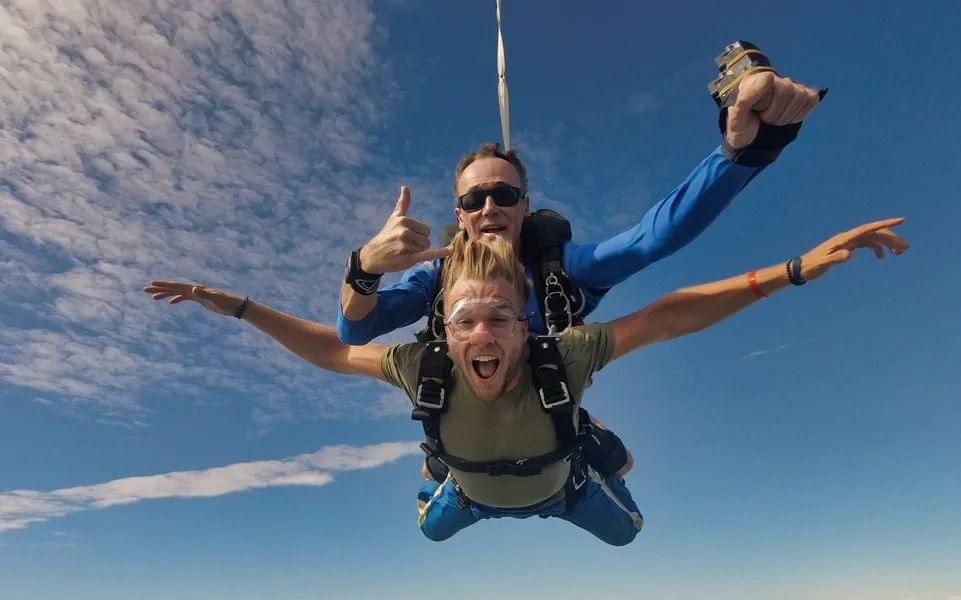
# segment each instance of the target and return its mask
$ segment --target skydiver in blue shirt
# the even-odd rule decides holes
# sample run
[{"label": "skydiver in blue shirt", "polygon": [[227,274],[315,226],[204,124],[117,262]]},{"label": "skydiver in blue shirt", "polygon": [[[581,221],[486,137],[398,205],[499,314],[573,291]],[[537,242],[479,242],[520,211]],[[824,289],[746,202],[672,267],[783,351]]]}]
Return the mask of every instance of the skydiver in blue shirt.
[{"label": "skydiver in blue shirt", "polygon": [[[634,226],[602,242],[585,244],[568,241],[563,244],[562,268],[583,299],[579,317],[588,315],[611,288],[647,266],[684,247],[708,227],[746,185],[765,168],[796,135],[801,123],[819,101],[818,91],[769,71],[751,74],[741,79],[735,102],[721,114],[722,144],[704,159],[676,188],[649,209]],[[364,345],[375,337],[413,323],[427,315],[437,291],[441,260],[450,252],[448,248],[431,248],[429,226],[408,215],[411,200],[409,189],[403,186],[393,211],[381,231],[351,255],[341,294],[337,330],[341,342]],[[518,256],[524,256],[521,240],[522,223],[530,213],[527,173],[517,154],[490,143],[463,157],[455,170],[456,224],[470,236],[500,236],[512,241]],[[589,460],[605,461],[604,471],[621,476],[632,467],[632,459],[618,438],[595,420],[599,448],[584,448]],[[539,302],[532,292],[525,309],[533,316],[529,325],[531,332],[545,333],[547,329]],[[378,289],[381,274],[406,270],[398,283]],[[425,464],[424,477],[444,478],[443,466]]]}]

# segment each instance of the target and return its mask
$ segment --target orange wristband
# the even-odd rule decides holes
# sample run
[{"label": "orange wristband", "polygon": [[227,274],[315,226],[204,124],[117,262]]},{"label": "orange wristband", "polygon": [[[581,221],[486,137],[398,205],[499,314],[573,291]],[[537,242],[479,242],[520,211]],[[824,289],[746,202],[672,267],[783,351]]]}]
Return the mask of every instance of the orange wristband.
[{"label": "orange wristband", "polygon": [[757,283],[756,278],[756,271],[751,271],[748,275],[748,284],[751,290],[757,298],[762,299],[767,297],[767,296]]}]

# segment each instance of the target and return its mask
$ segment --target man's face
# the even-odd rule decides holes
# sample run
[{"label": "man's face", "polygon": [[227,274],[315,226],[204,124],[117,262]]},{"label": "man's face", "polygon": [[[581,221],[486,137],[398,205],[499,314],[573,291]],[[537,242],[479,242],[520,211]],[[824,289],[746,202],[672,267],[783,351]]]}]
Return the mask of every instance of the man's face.
[{"label": "man's face", "polygon": [[[507,207],[497,206],[492,197],[487,197],[482,208],[471,213],[459,207],[454,209],[460,229],[466,229],[470,238],[479,238],[484,235],[497,235],[510,241],[518,249],[523,218],[529,214],[529,200],[524,196],[515,206]],[[494,157],[486,157],[475,160],[463,170],[457,182],[457,196],[461,197],[468,192],[480,191],[506,185],[516,188],[522,188],[521,179],[515,167],[508,161]]]},{"label": "man's face", "polygon": [[446,332],[449,352],[452,360],[475,394],[482,400],[488,402],[494,401],[516,385],[522,353],[527,339],[527,323],[515,320],[522,315],[516,291],[503,279],[484,281],[461,278],[445,295]]}]

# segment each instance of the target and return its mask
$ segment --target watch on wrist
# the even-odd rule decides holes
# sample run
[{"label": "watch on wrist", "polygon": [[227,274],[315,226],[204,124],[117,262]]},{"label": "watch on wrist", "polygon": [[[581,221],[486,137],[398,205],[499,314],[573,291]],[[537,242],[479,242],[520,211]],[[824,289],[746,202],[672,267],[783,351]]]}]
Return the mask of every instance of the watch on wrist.
[{"label": "watch on wrist", "polygon": [[377,275],[365,272],[361,267],[359,254],[360,248],[351,252],[347,264],[345,275],[345,282],[357,293],[363,295],[371,295],[376,292],[382,275]]}]

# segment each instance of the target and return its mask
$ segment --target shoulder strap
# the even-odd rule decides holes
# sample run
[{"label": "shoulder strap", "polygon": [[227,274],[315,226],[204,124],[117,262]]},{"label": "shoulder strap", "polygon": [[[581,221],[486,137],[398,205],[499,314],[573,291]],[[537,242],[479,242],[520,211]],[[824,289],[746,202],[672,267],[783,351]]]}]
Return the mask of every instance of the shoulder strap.
[{"label": "shoulder strap", "polygon": [[531,265],[534,272],[534,287],[539,306],[549,335],[554,335],[576,323],[585,303],[583,292],[570,279],[563,269],[563,254],[564,244],[572,238],[570,222],[554,210],[541,209],[526,217],[522,227],[522,241],[526,262]]},{"label": "shoulder strap", "polygon": [[542,409],[551,417],[560,449],[567,451],[576,447],[579,443],[574,421],[575,404],[569,393],[565,367],[557,345],[557,338],[553,336],[534,336],[529,339],[529,361],[534,385],[541,400]]},{"label": "shoulder strap", "polygon": [[446,396],[451,380],[452,364],[448,356],[446,341],[428,341],[421,357],[414,400],[414,408],[411,415],[412,419],[421,421],[425,435],[425,442],[420,446],[428,455],[435,456],[443,451],[440,433],[440,415],[447,410]]},{"label": "shoulder strap", "polygon": [[414,334],[417,341],[426,342],[445,339],[444,333],[443,290],[442,284],[445,259],[441,258],[436,280],[434,286],[433,295],[428,301],[426,308],[426,312],[427,322],[424,328]]}]

